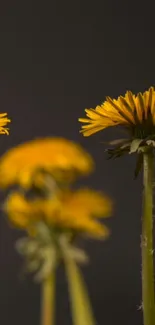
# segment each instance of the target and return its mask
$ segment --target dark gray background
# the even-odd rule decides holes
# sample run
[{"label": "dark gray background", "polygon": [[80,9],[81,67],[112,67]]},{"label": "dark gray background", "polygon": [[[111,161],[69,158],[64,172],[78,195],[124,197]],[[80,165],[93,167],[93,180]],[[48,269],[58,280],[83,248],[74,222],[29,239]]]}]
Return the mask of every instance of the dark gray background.
[{"label": "dark gray background", "polygon": [[[123,1],[119,0],[112,2],[108,0],[98,1],[50,1],[39,2],[15,1],[2,3],[0,10],[0,112],[8,112],[12,120],[10,136],[0,137],[0,153],[17,144],[38,136],[54,135],[63,136],[80,142],[95,158],[97,168],[95,173],[88,179],[84,179],[82,183],[107,192],[115,201],[115,214],[107,223],[112,231],[111,238],[105,242],[90,241],[83,244],[91,255],[91,264],[83,269],[92,301],[98,325],[132,325],[142,325],[142,313],[137,309],[141,302],[141,261],[140,257],[141,209],[141,202],[142,190],[141,180],[133,181],[133,172],[135,164],[135,158],[130,156],[113,161],[106,161],[101,141],[119,136],[118,130],[108,130],[87,138],[82,137],[79,133],[80,124],[76,120],[84,115],[84,108],[94,107],[105,99],[106,94],[115,98],[129,89],[134,92],[143,91],[154,84],[155,77],[154,70],[155,61],[154,24],[154,13],[151,1],[144,5],[140,2]],[[14,250],[14,242],[20,235],[17,231],[10,229],[2,217],[0,223],[0,319],[2,325],[16,324],[17,325],[39,325],[39,286],[33,284],[31,277],[24,280],[20,279],[21,260]],[[58,277],[58,302],[57,325],[70,324],[68,301],[66,297],[66,283],[61,271]]]}]

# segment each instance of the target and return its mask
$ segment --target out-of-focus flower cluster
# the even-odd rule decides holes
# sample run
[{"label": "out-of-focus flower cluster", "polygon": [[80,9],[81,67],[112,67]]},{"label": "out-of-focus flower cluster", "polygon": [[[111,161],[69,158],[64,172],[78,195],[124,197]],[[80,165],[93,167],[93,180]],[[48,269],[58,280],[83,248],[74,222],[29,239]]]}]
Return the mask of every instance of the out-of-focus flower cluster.
[{"label": "out-of-focus flower cluster", "polygon": [[106,196],[99,192],[85,188],[74,190],[72,188],[72,184],[78,177],[89,174],[93,170],[94,164],[92,158],[78,145],[68,140],[60,138],[46,138],[32,141],[19,146],[9,151],[1,158],[0,165],[0,186],[3,188],[10,188],[16,185],[16,189],[11,190],[4,204],[4,211],[7,213],[9,221],[16,227],[26,230],[27,236],[18,242],[18,248],[22,254],[26,257],[28,270],[40,272],[38,278],[42,278],[47,275],[63,256],[64,252],[69,254],[78,261],[83,261],[86,257],[84,252],[74,246],[74,239],[81,234],[97,238],[105,238],[108,234],[108,228],[99,222],[97,218],[107,217],[111,215],[112,211],[112,204],[110,199]]}]

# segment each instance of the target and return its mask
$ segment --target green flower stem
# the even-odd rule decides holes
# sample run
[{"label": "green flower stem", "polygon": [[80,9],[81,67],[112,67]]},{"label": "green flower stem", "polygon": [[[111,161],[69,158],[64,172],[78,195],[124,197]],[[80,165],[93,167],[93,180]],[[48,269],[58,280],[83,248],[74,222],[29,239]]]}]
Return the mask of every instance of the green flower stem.
[{"label": "green flower stem", "polygon": [[96,323],[94,319],[93,314],[89,300],[89,298],[86,290],[84,281],[78,267],[73,259],[69,258],[65,259],[67,278],[68,276],[68,281],[72,311],[72,315],[73,323],[75,325],[95,325]]},{"label": "green flower stem", "polygon": [[143,206],[142,229],[142,295],[143,303],[142,301],[143,311],[144,325],[151,325],[155,324],[155,306],[154,283],[154,278],[153,255],[153,174],[154,164],[153,155],[152,151],[143,154],[144,158],[144,187]]},{"label": "green flower stem", "polygon": [[55,276],[54,271],[47,279],[43,280],[42,285],[42,292],[41,311],[41,325],[54,325],[54,316],[55,298]]}]

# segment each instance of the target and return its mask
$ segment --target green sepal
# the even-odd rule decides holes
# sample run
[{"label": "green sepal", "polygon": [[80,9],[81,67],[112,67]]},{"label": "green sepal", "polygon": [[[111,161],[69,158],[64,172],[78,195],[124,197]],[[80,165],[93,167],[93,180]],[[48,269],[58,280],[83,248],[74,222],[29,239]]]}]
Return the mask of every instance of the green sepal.
[{"label": "green sepal", "polygon": [[88,262],[88,257],[84,251],[75,246],[72,242],[71,238],[70,233],[66,232],[65,233],[52,231],[51,227],[48,227],[45,223],[41,222],[36,225],[36,230],[37,232],[35,237],[29,237],[29,236],[19,239],[16,243],[16,247],[18,251],[24,258],[24,269],[25,273],[30,272],[35,273],[34,280],[40,282],[50,275],[64,257],[66,253],[73,259],[77,262],[83,264]]},{"label": "green sepal", "polygon": [[145,153],[149,151],[150,151],[151,147],[151,146],[146,144],[146,142],[138,148],[137,152],[140,153]]},{"label": "green sepal", "polygon": [[110,159],[115,158],[113,159],[120,157],[129,152],[130,144],[129,142],[125,144],[120,147],[121,146],[118,146],[114,148],[109,148],[104,151],[108,153],[108,159]]},{"label": "green sepal", "polygon": [[118,139],[114,140],[107,142],[108,145],[115,146],[115,145],[118,146],[118,145],[121,146],[129,142],[129,140],[127,139]]},{"label": "green sepal", "polygon": [[131,142],[129,154],[133,153],[137,151],[140,145],[143,141],[143,139],[135,139]]},{"label": "green sepal", "polygon": [[150,140],[152,139],[148,140],[147,139],[146,144],[149,146],[155,147],[155,140]]}]

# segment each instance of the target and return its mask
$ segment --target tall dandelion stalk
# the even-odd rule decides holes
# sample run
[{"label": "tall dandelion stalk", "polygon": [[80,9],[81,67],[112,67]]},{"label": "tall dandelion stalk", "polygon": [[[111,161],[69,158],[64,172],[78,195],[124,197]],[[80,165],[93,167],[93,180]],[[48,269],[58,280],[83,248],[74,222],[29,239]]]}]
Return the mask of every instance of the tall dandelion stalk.
[{"label": "tall dandelion stalk", "polygon": [[154,277],[153,254],[153,176],[154,166],[153,155],[152,150],[149,152],[144,154],[144,182],[143,205],[142,228],[142,245],[141,243],[142,251],[142,290],[144,318],[144,324],[150,325],[155,324],[155,304],[154,281]]},{"label": "tall dandelion stalk", "polygon": [[78,120],[84,124],[81,130],[84,136],[89,136],[94,133],[104,129],[108,127],[112,127],[117,125],[122,127],[126,132],[127,137],[124,139],[119,139],[109,142],[110,147],[106,150],[110,158],[116,158],[128,153],[137,153],[137,162],[135,170],[135,178],[137,177],[142,167],[143,167],[143,182],[144,186],[143,195],[142,235],[141,245],[142,253],[142,301],[144,325],[155,325],[155,299],[153,255],[154,248],[153,247],[153,186],[155,135],[155,89],[152,87],[143,93],[139,93],[135,96],[131,91],[127,91],[124,97],[122,96],[118,97],[118,99],[113,99],[108,96],[101,106],[98,106],[94,109],[85,109],[87,118],[81,118]]}]

